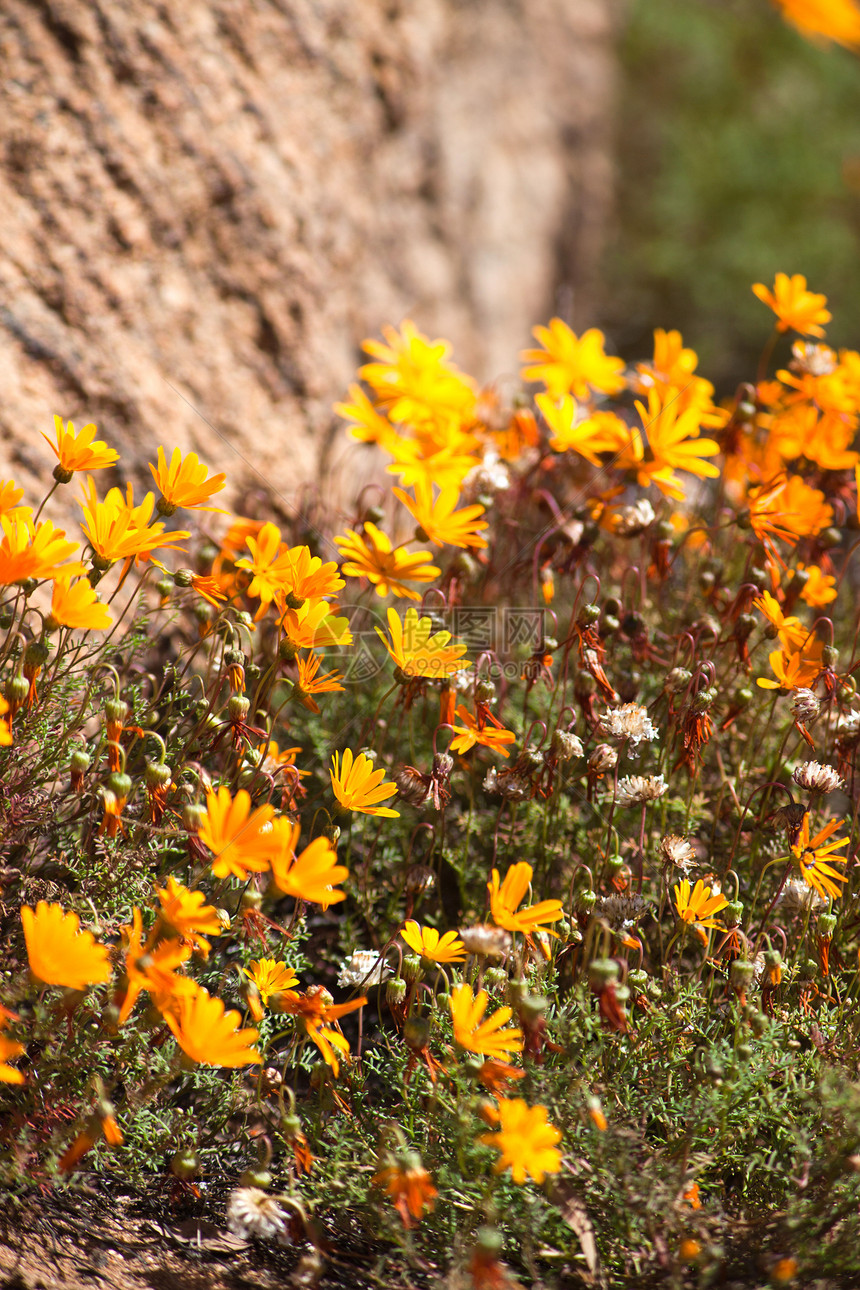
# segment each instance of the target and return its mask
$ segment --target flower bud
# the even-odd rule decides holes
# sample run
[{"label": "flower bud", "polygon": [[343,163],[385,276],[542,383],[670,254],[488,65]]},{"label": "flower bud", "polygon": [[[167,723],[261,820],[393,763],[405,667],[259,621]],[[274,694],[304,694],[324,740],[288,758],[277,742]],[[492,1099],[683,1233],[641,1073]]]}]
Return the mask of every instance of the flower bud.
[{"label": "flower bud", "polygon": [[200,1173],[200,1160],[195,1151],[189,1147],[176,1152],[170,1161],[170,1172],[176,1177],[183,1181],[190,1181]]},{"label": "flower bud", "polygon": [[174,573],[173,577],[175,585],[182,588],[187,588],[193,585],[194,575],[192,570],[185,568],[181,568]]},{"label": "flower bud", "polygon": [[245,695],[237,694],[233,694],[228,701],[228,718],[231,723],[239,723],[244,722],[248,715],[250,707],[250,701]]},{"label": "flower bud", "polygon": [[818,930],[821,936],[828,939],[832,938],[836,927],[837,920],[836,916],[830,913],[822,913],[818,919]]},{"label": "flower bud", "polygon": [[408,983],[412,983],[420,979],[422,972],[422,961],[420,956],[416,954],[408,954],[403,957],[401,970],[404,978]]},{"label": "flower bud", "polygon": [[694,698],[691,704],[692,710],[695,714],[702,714],[708,711],[718,697],[718,690],[714,687],[707,687],[698,693]]},{"label": "flower bud", "polygon": [[729,973],[731,985],[738,991],[746,989],[752,981],[755,973],[755,967],[753,963],[747,960],[738,959],[732,962]]},{"label": "flower bud", "polygon": [[391,977],[386,984],[386,999],[389,1005],[394,1008],[400,1007],[405,1001],[408,987],[406,980],[400,977]]},{"label": "flower bud", "polygon": [[619,977],[619,965],[615,959],[594,959],[588,966],[588,978],[590,987],[595,993],[599,993]]},{"label": "flower bud", "polygon": [[589,915],[593,912],[597,899],[597,893],[590,889],[584,889],[576,894],[574,905],[576,912],[585,915]]},{"label": "flower bud", "polygon": [[507,1000],[513,1007],[518,1007],[528,995],[528,984],[525,979],[520,977],[509,980],[507,986]]},{"label": "flower bud", "polygon": [[126,799],[131,791],[132,787],[132,780],[126,773],[117,771],[112,773],[106,781],[107,789],[119,799]]},{"label": "flower bud", "polygon": [[744,907],[742,901],[730,901],[723,909],[722,914],[726,928],[733,928],[739,925],[743,917],[743,913]]},{"label": "flower bud", "polygon": [[165,787],[170,783],[172,776],[172,769],[165,762],[146,760],[144,776],[147,787],[153,789]]},{"label": "flower bud", "polygon": [[195,834],[199,832],[206,814],[206,809],[202,804],[196,803],[187,803],[183,809],[183,822],[187,832]]},{"label": "flower bud", "polygon": [[692,678],[692,674],[688,669],[681,667],[674,667],[668,672],[664,681],[664,690],[668,693],[677,694],[683,691],[688,685]]},{"label": "flower bud", "polygon": [[104,712],[106,721],[114,725],[122,725],[127,719],[129,715],[129,708],[125,701],[119,698],[111,698],[106,701],[104,707]]},{"label": "flower bud", "polygon": [[420,1051],[426,1047],[430,1036],[430,1025],[427,1018],[418,1016],[409,1017],[404,1026],[403,1036],[406,1043],[413,1051]]}]

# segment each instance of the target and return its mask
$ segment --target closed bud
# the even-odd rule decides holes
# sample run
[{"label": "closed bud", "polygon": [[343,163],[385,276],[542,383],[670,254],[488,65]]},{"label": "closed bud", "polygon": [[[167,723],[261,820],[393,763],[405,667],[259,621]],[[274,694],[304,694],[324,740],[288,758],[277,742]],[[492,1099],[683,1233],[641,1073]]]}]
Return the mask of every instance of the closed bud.
[{"label": "closed bud", "polygon": [[596,692],[597,684],[595,679],[591,673],[584,669],[579,671],[576,675],[574,683],[574,689],[576,697],[581,700],[593,696]]},{"label": "closed bud", "polygon": [[615,959],[594,959],[588,966],[588,978],[590,987],[595,993],[599,993],[619,977],[619,965]]},{"label": "closed bud", "polygon": [[414,1016],[408,1018],[404,1026],[403,1036],[406,1043],[413,1051],[420,1051],[426,1048],[430,1035],[430,1022],[424,1017]]},{"label": "closed bud", "polygon": [[518,1013],[521,1019],[532,1024],[536,1023],[541,1017],[545,1015],[549,1005],[549,1000],[541,995],[527,993],[520,1001],[518,1007]]},{"label": "closed bud", "polygon": [[82,748],[78,748],[71,754],[69,765],[71,774],[83,776],[89,768],[91,764],[91,759],[88,752]]},{"label": "closed bud", "polygon": [[506,985],[508,980],[506,971],[498,966],[488,967],[484,975],[484,985],[491,990],[497,990]]},{"label": "closed bud", "polygon": [[741,901],[731,901],[723,908],[722,915],[727,928],[733,928],[739,925],[743,917],[743,913],[744,907]]},{"label": "closed bud", "polygon": [[112,793],[119,799],[123,799],[127,798],[132,788],[132,780],[126,773],[117,771],[112,773],[108,778],[106,782],[108,790]]},{"label": "closed bud", "polygon": [[23,653],[23,662],[26,667],[37,668],[41,668],[47,660],[50,652],[48,647],[43,640],[35,640],[28,643]]},{"label": "closed bud", "polygon": [[172,768],[163,762],[147,760],[145,768],[145,782],[147,787],[152,789],[165,787],[170,783],[172,776]]},{"label": "closed bud", "polygon": [[837,920],[836,916],[830,913],[822,913],[818,919],[818,930],[821,936],[827,939],[832,939],[836,926]]},{"label": "closed bud", "polygon": [[644,969],[639,968],[630,970],[628,974],[628,981],[631,987],[639,993],[647,987],[649,979],[648,974]]},{"label": "closed bud", "polygon": [[228,701],[228,717],[231,722],[240,723],[244,721],[248,715],[250,707],[250,701],[245,695],[237,694],[233,694]]},{"label": "closed bud", "polygon": [[129,708],[123,699],[115,698],[111,698],[106,701],[104,707],[104,712],[106,721],[112,724],[121,725],[125,722],[129,715]]},{"label": "closed bud", "polygon": [[755,616],[749,613],[745,613],[738,616],[735,622],[733,633],[735,637],[738,641],[743,641],[749,638],[757,624],[757,620]]},{"label": "closed bud", "polygon": [[187,568],[181,568],[175,572],[173,576],[175,585],[182,588],[187,588],[192,585],[194,577],[193,571]]},{"label": "closed bud", "polygon": [[259,910],[262,905],[262,893],[253,887],[248,887],[243,892],[240,901],[240,909],[246,912]]},{"label": "closed bud", "polygon": [[5,691],[5,696],[11,705],[18,707],[26,700],[29,693],[29,684],[26,678],[20,673],[15,673],[9,679],[6,684]]},{"label": "closed bud", "polygon": [[502,1251],[504,1242],[501,1234],[494,1228],[483,1226],[476,1232],[476,1252],[486,1259],[497,1259]]},{"label": "closed bud", "polygon": [[575,900],[575,906],[576,912],[585,915],[589,915],[593,912],[597,899],[597,893],[589,888],[577,893]]},{"label": "closed bud", "polygon": [[464,551],[460,551],[452,562],[451,569],[459,577],[467,581],[475,578],[479,570],[479,566],[473,557]]},{"label": "closed bud", "polygon": [[407,981],[400,977],[391,977],[386,984],[386,998],[389,1005],[396,1008],[402,1005],[406,999],[407,989]]},{"label": "closed bud", "polygon": [[838,660],[838,652],[835,647],[828,645],[823,648],[821,657],[823,666],[830,669],[835,668]]},{"label": "closed bud", "polygon": [[842,534],[838,528],[831,526],[818,535],[818,544],[825,549],[831,549],[841,544],[842,540]]},{"label": "closed bud", "polygon": [[747,960],[738,959],[733,962],[730,967],[730,980],[733,987],[738,991],[746,989],[752,981],[755,973],[755,968],[753,963]]},{"label": "closed bud", "polygon": [[694,713],[699,714],[706,713],[718,698],[718,692],[716,688],[712,687],[707,687],[698,693],[694,698],[691,706]]},{"label": "closed bud", "polygon": [[194,1149],[186,1148],[176,1152],[170,1161],[170,1170],[173,1175],[183,1181],[190,1181],[200,1173],[200,1161]]},{"label": "closed bud", "polygon": [[264,1191],[270,1187],[273,1181],[271,1173],[268,1169],[257,1167],[258,1168],[246,1170],[240,1177],[240,1187],[257,1188]]},{"label": "closed bud", "polygon": [[507,998],[509,1003],[515,1007],[519,1006],[528,994],[528,984],[524,978],[516,978],[509,980],[507,987]]},{"label": "closed bud", "polygon": [[403,976],[409,984],[421,978],[422,973],[422,961],[420,956],[416,954],[408,954],[403,957],[401,970]]},{"label": "closed bud", "polygon": [[281,1122],[281,1132],[286,1141],[292,1143],[303,1138],[303,1134],[302,1123],[299,1117],[294,1113],[284,1116]]},{"label": "closed bud", "polygon": [[675,667],[670,670],[665,679],[664,684],[664,690],[668,693],[677,694],[683,691],[688,685],[692,678],[692,674],[688,669],[681,667]]},{"label": "closed bud", "polygon": [[186,829],[189,833],[198,833],[203,823],[206,813],[206,809],[202,804],[196,803],[188,803],[183,809],[183,822]]},{"label": "closed bud", "polygon": [[577,624],[581,627],[587,627],[592,625],[597,621],[600,616],[600,609],[598,605],[591,603],[582,606],[577,616]]},{"label": "closed bud", "polygon": [[174,584],[169,578],[163,578],[155,583],[155,588],[161,600],[167,601],[173,592]]}]

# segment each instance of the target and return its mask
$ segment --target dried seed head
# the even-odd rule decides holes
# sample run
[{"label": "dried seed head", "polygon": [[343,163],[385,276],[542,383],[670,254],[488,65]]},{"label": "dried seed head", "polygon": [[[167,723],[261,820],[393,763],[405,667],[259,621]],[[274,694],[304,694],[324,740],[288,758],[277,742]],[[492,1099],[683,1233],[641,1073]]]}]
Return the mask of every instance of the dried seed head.
[{"label": "dried seed head", "polygon": [[342,964],[337,984],[342,988],[359,986],[364,987],[380,985],[392,975],[391,970],[383,958],[375,950],[357,950]]},{"label": "dried seed head", "polygon": [[845,745],[852,745],[860,739],[860,711],[847,711],[840,716],[837,725],[837,736],[840,742]]},{"label": "dried seed head", "polygon": [[631,505],[626,505],[619,508],[614,517],[613,524],[613,531],[618,535],[625,537],[633,537],[640,534],[653,523],[655,516],[654,508],[647,499],[643,498]]},{"label": "dried seed head", "polygon": [[659,732],[650,719],[645,707],[631,702],[609,710],[601,716],[599,729],[602,736],[618,739],[627,739],[634,746],[645,740],[652,741],[657,738]]},{"label": "dried seed head", "polygon": [[628,932],[648,913],[648,905],[645,899],[636,893],[614,893],[597,899],[594,908],[594,916],[607,924],[614,930],[620,932]]},{"label": "dried seed head", "polygon": [[820,711],[820,702],[816,696],[811,690],[804,688],[799,688],[794,693],[791,704],[791,710],[795,718],[804,725],[808,725],[816,719]]},{"label": "dried seed head", "polygon": [[422,806],[428,802],[432,793],[432,783],[430,777],[424,774],[415,767],[408,765],[404,765],[395,773],[394,778],[400,796],[411,805],[418,807]]},{"label": "dried seed head", "polygon": [[527,779],[513,770],[499,773],[495,768],[490,768],[484,778],[483,785],[484,791],[491,795],[500,796],[507,801],[522,801],[531,796],[531,785]]},{"label": "dried seed head", "polygon": [[436,877],[434,871],[425,865],[415,864],[410,867],[405,876],[405,889],[407,894],[413,896],[426,893],[432,890],[436,882]]},{"label": "dried seed head", "polygon": [[783,916],[789,919],[795,919],[799,916],[811,913],[816,914],[826,909],[826,902],[820,897],[816,891],[800,879],[788,879],[779,897],[777,904]]},{"label": "dried seed head", "polygon": [[838,357],[834,350],[826,345],[805,341],[796,341],[792,346],[792,359],[789,365],[793,371],[804,373],[814,376],[821,376],[828,375],[834,371],[838,365]]},{"label": "dried seed head", "polygon": [[673,834],[665,836],[661,841],[659,850],[664,862],[674,865],[685,874],[689,872],[696,861],[696,853],[692,845],[687,839]]},{"label": "dried seed head", "polygon": [[841,776],[830,766],[814,761],[810,761],[795,768],[792,778],[796,785],[810,792],[822,794],[827,794],[843,787],[844,782]]},{"label": "dried seed head", "polygon": [[289,1243],[288,1219],[275,1198],[257,1187],[240,1187],[231,1193],[227,1209],[227,1224],[232,1233],[242,1238],[274,1239],[283,1244]]},{"label": "dried seed head", "polygon": [[505,956],[510,949],[512,939],[509,932],[496,926],[483,924],[459,929],[459,935],[467,953],[487,957],[500,958]]},{"label": "dried seed head", "polygon": [[626,776],[618,781],[616,793],[616,805],[620,807],[634,806],[656,800],[663,796],[666,792],[668,787],[662,774],[655,776]]},{"label": "dried seed head", "polygon": [[601,774],[611,769],[617,764],[618,756],[617,751],[608,744],[598,744],[588,759],[588,771],[593,774]]},{"label": "dried seed head", "polygon": [[553,735],[551,744],[552,750],[559,761],[564,762],[583,755],[583,746],[581,740],[574,734],[561,730],[556,730]]}]

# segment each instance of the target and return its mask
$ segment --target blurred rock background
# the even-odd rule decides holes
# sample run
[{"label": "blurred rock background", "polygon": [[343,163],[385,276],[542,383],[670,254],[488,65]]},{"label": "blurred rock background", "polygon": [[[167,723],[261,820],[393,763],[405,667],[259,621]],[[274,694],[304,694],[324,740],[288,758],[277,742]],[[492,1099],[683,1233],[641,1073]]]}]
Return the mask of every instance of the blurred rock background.
[{"label": "blurred rock background", "polygon": [[[345,395],[364,338],[410,315],[424,332],[452,340],[457,361],[481,380],[516,381],[516,357],[533,324],[559,312],[576,327],[603,326],[611,349],[632,360],[649,352],[653,326],[679,327],[723,391],[750,372],[770,323],[748,288],[779,270],[806,273],[811,287],[832,297],[834,343],[860,344],[860,62],[845,51],[808,45],[764,0],[190,0],[6,0],[0,8],[0,381],[0,477],[14,476],[36,499],[54,462],[37,431],[50,431],[55,411],[79,424],[91,419],[124,456],[120,472],[103,474],[101,488],[126,476],[148,483],[144,465],[160,443],[199,451],[211,468],[228,472],[231,505],[292,508],[306,481],[336,500],[351,498],[369,469],[368,454],[339,435],[330,404]],[[71,486],[60,504],[76,519]]]},{"label": "blurred rock background", "polygon": [[459,362],[482,379],[515,372],[517,351],[529,338],[529,326],[551,312],[560,283],[578,321],[594,315],[597,265],[611,197],[610,131],[614,62],[612,7],[608,0],[188,0],[5,0],[0,17],[3,76],[0,93],[0,474],[26,485],[26,500],[39,498],[54,462],[38,431],[51,432],[53,414],[95,423],[123,458],[118,474],[102,473],[100,489],[130,473],[141,481],[158,444],[198,450],[211,468],[228,472],[232,504],[271,487],[288,510],[301,481],[319,479],[336,493],[348,460],[331,452],[332,401],[345,395],[363,338],[410,315],[424,331],[451,339]]}]

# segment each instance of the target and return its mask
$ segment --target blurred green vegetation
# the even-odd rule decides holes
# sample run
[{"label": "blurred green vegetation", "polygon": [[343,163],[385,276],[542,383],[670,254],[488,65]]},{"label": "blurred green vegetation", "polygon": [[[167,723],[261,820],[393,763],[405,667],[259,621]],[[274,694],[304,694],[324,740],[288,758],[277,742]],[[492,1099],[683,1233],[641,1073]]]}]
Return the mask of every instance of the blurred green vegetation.
[{"label": "blurred green vegetation", "polygon": [[749,290],[753,281],[771,282],[776,271],[805,274],[811,290],[827,293],[834,318],[827,337],[835,346],[860,344],[860,59],[837,47],[814,47],[784,22],[765,0],[629,0],[620,46],[620,96],[617,134],[618,204],[616,225],[603,270],[606,295],[603,319],[614,350],[631,359],[649,352],[653,327],[679,328],[701,357],[700,369],[724,391],[750,375],[770,328],[770,316]]}]

